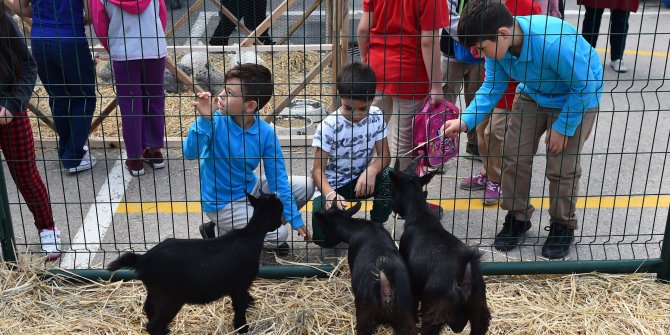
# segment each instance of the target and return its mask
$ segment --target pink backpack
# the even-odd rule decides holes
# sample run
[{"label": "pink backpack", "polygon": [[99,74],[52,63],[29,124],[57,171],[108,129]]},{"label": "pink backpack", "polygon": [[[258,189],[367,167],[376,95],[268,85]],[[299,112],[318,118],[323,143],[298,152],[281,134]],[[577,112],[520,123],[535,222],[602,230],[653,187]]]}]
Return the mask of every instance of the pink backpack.
[{"label": "pink backpack", "polygon": [[439,136],[439,131],[445,121],[458,118],[459,113],[459,109],[451,103],[445,100],[442,104],[432,105],[428,97],[422,111],[414,116],[413,123],[413,143],[414,149],[413,156],[417,157],[423,154],[423,159],[417,164],[416,171],[419,176],[425,174],[427,167],[437,167],[458,154],[458,142],[449,138],[444,138]]}]

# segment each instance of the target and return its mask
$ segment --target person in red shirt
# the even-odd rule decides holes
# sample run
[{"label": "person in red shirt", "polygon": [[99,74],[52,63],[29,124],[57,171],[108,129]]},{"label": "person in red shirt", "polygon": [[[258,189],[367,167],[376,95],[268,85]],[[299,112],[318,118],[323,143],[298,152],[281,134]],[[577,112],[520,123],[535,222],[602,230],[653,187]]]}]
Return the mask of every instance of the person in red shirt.
[{"label": "person in red shirt", "polygon": [[441,86],[440,29],[449,25],[447,2],[443,0],[363,0],[363,13],[358,28],[358,41],[363,63],[368,63],[374,71],[377,78],[377,97],[373,104],[381,109],[388,121],[391,155],[399,159],[400,168],[404,169],[411,161],[411,155],[404,155],[412,150],[412,117],[421,110],[428,94],[432,103],[440,103],[444,100]]},{"label": "person in red shirt", "polygon": [[[483,200],[484,204],[494,204],[499,201],[501,194],[501,177],[503,142],[505,134],[506,122],[506,115],[511,110],[518,82],[511,80],[502,98],[496,106],[491,114],[484,119],[476,128],[476,132],[478,140],[478,147],[482,162],[482,166],[477,174],[463,180],[459,185],[461,189],[470,190],[485,190]],[[540,14],[542,10],[539,4],[530,0],[501,0],[513,15],[522,16]]]}]

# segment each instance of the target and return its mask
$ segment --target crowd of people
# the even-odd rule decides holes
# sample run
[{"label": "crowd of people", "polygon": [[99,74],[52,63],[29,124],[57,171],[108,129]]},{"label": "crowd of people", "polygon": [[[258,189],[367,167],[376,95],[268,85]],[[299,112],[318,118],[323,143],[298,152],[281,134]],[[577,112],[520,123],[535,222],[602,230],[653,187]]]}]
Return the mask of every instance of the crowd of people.
[{"label": "crowd of people", "polygon": [[[517,247],[530,227],[534,209],[529,200],[533,156],[537,154],[540,138],[545,133],[550,202],[548,236],[541,253],[548,258],[565,258],[578,227],[574,209],[581,171],[578,156],[593,127],[602,91],[603,65],[595,48],[603,7],[612,9],[610,66],[619,73],[628,70],[622,61],[630,11],[637,11],[638,1],[577,1],[587,7],[582,32],[562,19],[563,0],[394,0],[380,1],[364,0],[362,16],[357,31],[361,60],[344,66],[337,75],[338,108],[318,125],[312,144],[315,154],[311,176],[289,176],[279,141],[273,129],[257,115],[272,97],[274,88],[271,70],[256,64],[239,64],[225,73],[225,89],[214,96],[209,92],[198,93],[193,104],[199,114],[182,145],[184,158],[200,160],[200,192],[204,214],[211,220],[199,227],[203,238],[210,238],[244,226],[253,211],[244,194],[277,193],[284,205],[284,220],[305,239],[329,248],[318,229],[312,236],[299,211],[319,190],[312,210],[318,211],[334,205],[345,207],[348,200],[374,198],[370,219],[384,223],[391,215],[388,167],[395,159],[402,170],[412,161],[412,119],[426,103],[456,102],[462,89],[466,106],[458,119],[445,122],[440,134],[457,138],[460,132],[467,133],[467,156],[483,161],[480,171],[460,182],[461,189],[481,191],[484,204],[500,203],[507,214],[492,246],[504,252]],[[83,26],[91,23],[99,40],[111,56],[127,155],[124,166],[134,177],[145,173],[144,167],[164,168],[165,106],[162,75],[165,69],[167,10],[163,0],[14,0],[11,8],[17,15],[33,18],[29,50],[10,14],[0,15],[0,74],[0,143],[11,174],[35,218],[42,248],[51,260],[60,257],[60,233],[53,220],[48,192],[37,170],[32,131],[25,111],[38,75],[47,91],[58,139],[58,155],[64,172],[73,174],[92,169],[97,163],[86,144],[95,105],[95,68]],[[265,18],[266,2],[221,1],[254,28]],[[266,248],[288,253],[288,230],[283,226],[266,236]],[[209,44],[226,45],[235,25],[223,16]],[[274,43],[268,34],[258,37],[263,44]],[[262,161],[264,176],[254,174]]]}]

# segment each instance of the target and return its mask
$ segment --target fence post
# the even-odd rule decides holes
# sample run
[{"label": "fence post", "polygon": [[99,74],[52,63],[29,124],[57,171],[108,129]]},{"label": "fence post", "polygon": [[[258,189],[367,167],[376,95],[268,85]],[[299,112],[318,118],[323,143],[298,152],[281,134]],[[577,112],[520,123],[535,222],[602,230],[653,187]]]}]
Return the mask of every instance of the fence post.
[{"label": "fence post", "polygon": [[662,262],[657,274],[657,278],[666,282],[670,281],[670,207],[668,211],[663,241],[660,258],[661,258]]},{"label": "fence post", "polygon": [[0,242],[2,249],[2,259],[7,262],[16,262],[16,256],[14,246],[15,245],[13,227],[10,212],[8,196],[4,176],[4,171],[0,162]]}]

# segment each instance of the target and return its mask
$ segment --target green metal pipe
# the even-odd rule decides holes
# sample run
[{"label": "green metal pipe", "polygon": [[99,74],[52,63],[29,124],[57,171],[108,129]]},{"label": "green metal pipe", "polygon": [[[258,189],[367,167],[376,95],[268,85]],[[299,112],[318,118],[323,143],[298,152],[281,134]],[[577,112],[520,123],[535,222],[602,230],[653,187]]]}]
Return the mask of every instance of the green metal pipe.
[{"label": "green metal pipe", "polygon": [[[662,259],[650,259],[644,260],[580,261],[561,261],[513,262],[482,262],[482,271],[484,275],[509,275],[588,273],[591,272],[614,273],[656,272],[663,263]],[[261,266],[259,273],[259,277],[270,279],[283,279],[297,277],[325,277],[334,269],[330,264],[311,267],[301,266]],[[53,275],[74,280],[101,280],[105,281],[134,280],[138,278],[134,270],[120,270],[113,273],[103,269],[94,269],[66,270],[55,269],[48,271]]]},{"label": "green metal pipe", "polygon": [[15,262],[16,260],[14,232],[10,213],[9,202],[2,164],[0,162],[0,243],[2,247],[2,259],[7,262]]},{"label": "green metal pipe", "polygon": [[[49,271],[52,275],[69,279],[74,281],[81,280],[109,281],[130,280],[134,280],[138,279],[136,271],[124,269],[113,272],[102,269],[85,269],[69,270],[53,269]],[[260,266],[259,277],[270,279],[283,279],[295,277],[327,277],[330,272],[334,269],[332,265],[321,265],[317,266]]]},{"label": "green metal pipe", "polygon": [[484,275],[518,275],[541,274],[559,274],[582,273],[596,272],[607,273],[655,272],[664,262],[660,259],[646,259],[642,260],[603,260],[581,261],[544,261],[522,262],[482,262],[482,271]]},{"label": "green metal pipe", "polygon": [[658,279],[662,280],[670,284],[670,208],[668,211],[665,229],[660,258],[662,259],[663,263],[659,266],[657,274]]}]

